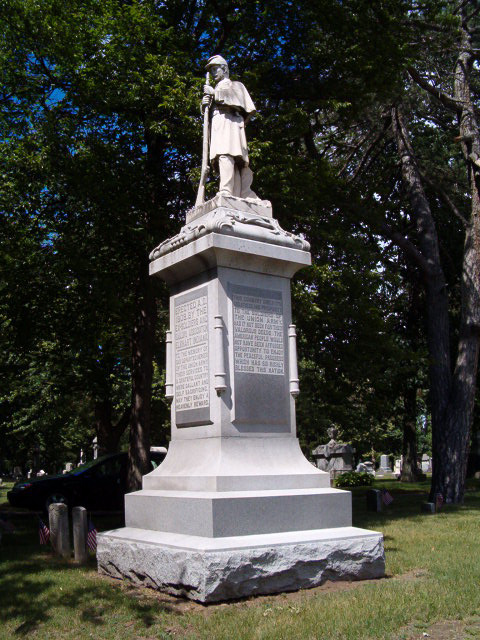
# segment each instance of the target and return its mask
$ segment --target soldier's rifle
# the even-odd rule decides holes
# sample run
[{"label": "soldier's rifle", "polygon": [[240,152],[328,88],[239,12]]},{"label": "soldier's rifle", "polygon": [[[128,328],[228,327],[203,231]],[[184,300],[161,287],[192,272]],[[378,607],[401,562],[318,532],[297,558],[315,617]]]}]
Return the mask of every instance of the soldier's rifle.
[{"label": "soldier's rifle", "polygon": [[[199,206],[205,202],[205,186],[209,171],[209,142],[210,112],[210,107],[212,100],[210,100],[210,103],[205,106],[203,117],[204,117],[203,126],[203,138],[202,161],[201,173],[197,196],[195,206]],[[207,70],[206,75],[206,85],[210,86],[210,74]]]}]

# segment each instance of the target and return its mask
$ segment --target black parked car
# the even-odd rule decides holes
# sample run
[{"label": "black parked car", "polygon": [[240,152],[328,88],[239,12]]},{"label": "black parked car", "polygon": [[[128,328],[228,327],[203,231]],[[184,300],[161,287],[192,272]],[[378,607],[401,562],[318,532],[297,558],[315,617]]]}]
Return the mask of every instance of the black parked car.
[{"label": "black parked car", "polygon": [[[83,506],[90,510],[118,510],[124,508],[124,496],[127,491],[126,487],[127,469],[127,452],[106,455],[80,466],[69,472],[61,475],[39,477],[16,483],[12,489],[7,494],[10,505],[17,507],[23,507],[34,510],[48,510],[49,505],[56,502],[63,502],[70,507],[77,506]],[[167,453],[158,451],[151,451],[152,470],[162,462]]]}]

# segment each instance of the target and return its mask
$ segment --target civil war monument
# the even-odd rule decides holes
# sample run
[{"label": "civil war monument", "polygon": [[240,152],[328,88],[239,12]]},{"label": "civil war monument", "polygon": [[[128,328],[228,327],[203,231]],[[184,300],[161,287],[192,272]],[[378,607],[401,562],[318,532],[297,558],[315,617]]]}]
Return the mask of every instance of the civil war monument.
[{"label": "civil war monument", "polygon": [[[244,126],[256,109],[244,84],[230,80],[227,62],[218,54],[208,61],[203,101],[204,135],[202,174],[195,207],[186,213],[186,224],[177,235],[161,243],[151,254],[150,274],[165,280],[170,287],[170,328],[166,336],[166,395],[171,401],[171,443],[164,463],[143,478],[143,489],[125,496],[125,527],[99,535],[97,552],[99,572],[205,602],[215,601],[315,586],[327,579],[364,579],[384,576],[383,535],[352,526],[351,493],[331,488],[329,473],[319,470],[304,457],[296,437],[295,399],[299,392],[295,326],[291,324],[290,280],[295,273],[312,263],[307,240],[282,229],[272,214],[271,204],[254,194]],[[205,183],[210,167],[220,174],[218,194],[205,203]],[[213,76],[214,86],[209,85],[209,74]]]}]

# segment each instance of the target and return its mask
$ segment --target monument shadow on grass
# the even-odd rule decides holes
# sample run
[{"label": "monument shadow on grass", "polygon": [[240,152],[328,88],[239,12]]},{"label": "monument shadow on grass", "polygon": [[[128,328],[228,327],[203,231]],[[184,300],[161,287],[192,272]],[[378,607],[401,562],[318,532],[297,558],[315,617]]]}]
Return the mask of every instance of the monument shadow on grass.
[{"label": "monument shadow on grass", "polygon": [[[90,573],[96,566],[95,556],[91,556],[87,565],[81,568],[72,561],[62,561],[53,556],[49,547],[40,547],[38,541],[37,521],[35,517],[11,517],[16,532],[4,534],[0,548],[0,627],[4,628],[16,618],[22,621],[11,631],[12,637],[28,636],[44,625],[52,624],[56,616],[64,624],[70,624],[73,612],[84,622],[99,627],[109,624],[107,617],[115,607],[126,606],[132,617],[148,628],[156,623],[161,613],[178,613],[178,608],[166,598],[157,597],[154,602],[145,603],[111,588],[111,584],[97,579]],[[113,518],[107,518],[103,523],[100,519],[96,524],[102,529],[113,525]],[[52,578],[52,570],[66,577],[66,585]]]}]

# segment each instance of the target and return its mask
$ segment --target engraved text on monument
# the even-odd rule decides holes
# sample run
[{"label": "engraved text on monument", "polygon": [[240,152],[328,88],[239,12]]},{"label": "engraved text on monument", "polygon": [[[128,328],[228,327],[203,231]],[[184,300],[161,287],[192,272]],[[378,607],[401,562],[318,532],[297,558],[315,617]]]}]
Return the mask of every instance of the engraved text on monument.
[{"label": "engraved text on monument", "polygon": [[233,293],[234,361],[235,372],[274,375],[284,375],[284,338],[282,301],[280,293],[277,297],[270,297],[245,294]]},{"label": "engraved text on monument", "polygon": [[208,330],[208,314],[207,295],[202,295],[175,306],[175,391],[176,411],[197,409],[209,406]]}]

